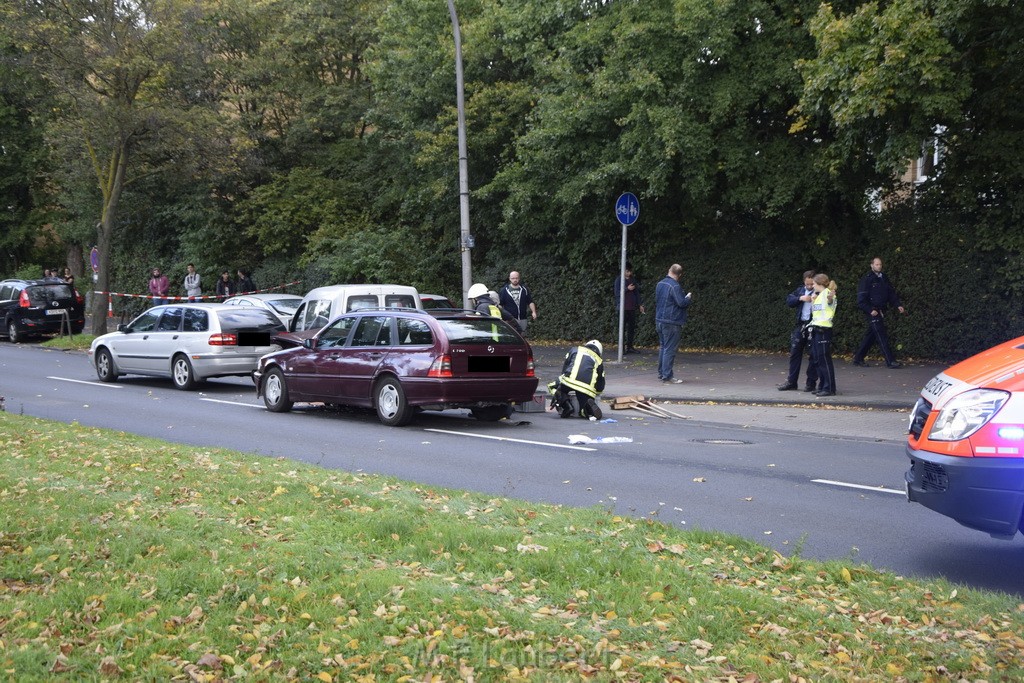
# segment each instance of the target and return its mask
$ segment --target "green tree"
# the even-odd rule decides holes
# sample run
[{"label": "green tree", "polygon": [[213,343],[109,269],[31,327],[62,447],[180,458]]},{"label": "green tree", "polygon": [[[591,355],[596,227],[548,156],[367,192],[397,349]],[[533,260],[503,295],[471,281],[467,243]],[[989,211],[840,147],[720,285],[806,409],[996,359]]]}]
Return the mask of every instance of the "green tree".
[{"label": "green tree", "polygon": [[[43,0],[34,4],[5,2],[3,19],[18,32],[23,50],[49,85],[56,102],[49,119],[48,136],[59,181],[70,199],[82,178],[91,178],[98,193],[97,212],[93,216],[100,259],[99,290],[109,290],[113,241],[123,194],[129,182],[154,174],[193,173],[203,160],[230,161],[230,142],[211,134],[218,130],[213,114],[216,103],[206,98],[204,51],[195,30],[200,5],[172,0],[137,0],[129,1],[70,0],[66,2]],[[105,332],[104,303],[98,296],[92,313],[96,332]]]},{"label": "green tree", "polygon": [[1024,144],[1024,110],[1020,106],[1024,92],[1024,6],[1011,0],[893,0],[889,2],[869,2],[845,12],[823,4],[810,26],[817,52],[799,64],[804,81],[799,124],[812,127],[832,141],[827,150],[832,171],[838,172],[866,164],[892,180],[906,169],[908,161],[939,146],[942,159],[930,178],[912,197],[919,200],[918,211],[944,218],[953,214],[972,227],[971,249],[1005,251],[1010,257],[1001,272],[1018,293],[1024,292],[1024,266],[1016,256],[1024,251],[1024,204],[1021,200],[1024,171],[1019,152]]},{"label": "green tree", "polygon": [[49,205],[40,180],[45,159],[44,131],[43,120],[37,113],[46,110],[46,95],[43,82],[25,62],[16,46],[7,24],[0,26],[0,97],[0,216],[0,272],[10,274],[27,265],[53,265],[57,257],[58,236],[50,224]]}]

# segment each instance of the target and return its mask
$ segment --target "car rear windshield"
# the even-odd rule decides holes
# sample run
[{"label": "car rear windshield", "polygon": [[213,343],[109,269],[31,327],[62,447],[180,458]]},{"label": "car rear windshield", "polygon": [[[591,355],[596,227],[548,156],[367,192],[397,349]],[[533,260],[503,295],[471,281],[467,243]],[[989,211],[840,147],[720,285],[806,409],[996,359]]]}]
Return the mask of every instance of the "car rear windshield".
[{"label": "car rear windshield", "polygon": [[269,305],[280,313],[294,314],[302,300],[300,299],[276,299],[268,301]]},{"label": "car rear windshield", "polygon": [[218,310],[217,314],[222,332],[235,332],[239,330],[258,331],[284,331],[284,326],[278,318],[265,309],[238,307],[233,307],[229,309]]},{"label": "car rear windshield", "polygon": [[499,344],[522,345],[524,340],[503,321],[494,319],[474,318],[438,319],[438,321],[451,344]]},{"label": "car rear windshield", "polygon": [[69,286],[65,284],[47,284],[45,285],[35,285],[27,288],[30,304],[34,306],[44,306],[54,301],[71,299],[73,295]]}]

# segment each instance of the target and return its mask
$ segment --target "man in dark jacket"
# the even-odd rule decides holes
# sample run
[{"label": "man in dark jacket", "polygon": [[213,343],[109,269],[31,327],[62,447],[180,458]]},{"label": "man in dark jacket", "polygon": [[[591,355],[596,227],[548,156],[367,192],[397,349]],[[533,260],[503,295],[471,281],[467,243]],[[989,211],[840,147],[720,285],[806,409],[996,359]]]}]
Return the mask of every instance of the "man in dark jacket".
[{"label": "man in dark jacket", "polygon": [[250,276],[249,272],[242,269],[238,269],[237,274],[238,274],[237,291],[240,294],[252,293],[256,291],[256,287]]},{"label": "man in dark jacket", "polygon": [[537,320],[537,308],[528,289],[521,284],[521,277],[519,272],[513,270],[509,275],[509,283],[499,290],[499,305],[513,315],[517,322],[521,333],[525,335],[527,329],[528,321],[531,316],[533,321]]},{"label": "man in dark jacket", "polygon": [[[795,390],[799,388],[799,378],[801,365],[805,351],[809,346],[809,335],[805,331],[811,320],[811,307],[814,297],[814,270],[808,270],[803,273],[804,283],[787,296],[786,306],[796,309],[796,323],[791,333],[790,346],[789,369],[786,382],[778,386],[779,391]],[[806,375],[805,391],[813,391],[817,383],[817,371],[816,364],[809,360]]]},{"label": "man in dark jacket", "polygon": [[659,378],[663,383],[677,384],[683,381],[673,376],[674,359],[681,339],[682,327],[687,322],[688,310],[693,294],[689,292],[683,295],[683,289],[679,281],[682,273],[682,266],[673,263],[664,279],[657,283],[655,290],[655,323],[660,345],[658,373]]},{"label": "man in dark jacket", "polygon": [[575,410],[569,392],[575,392],[578,403],[580,417],[602,419],[602,412],[596,400],[597,395],[605,389],[605,382],[602,354],[604,348],[599,340],[589,340],[585,345],[572,348],[565,356],[561,375],[548,385],[548,389],[552,396],[552,407],[557,409],[562,418],[570,417]]},{"label": "man in dark jacket", "polygon": [[887,308],[893,307],[902,314],[904,310],[897,293],[887,276],[882,271],[882,259],[876,256],[871,262],[871,271],[859,281],[857,295],[857,304],[865,316],[868,326],[862,341],[854,355],[853,364],[859,366],[866,367],[865,356],[875,342],[877,342],[888,368],[899,368],[903,365],[896,360],[888,338],[884,315]]},{"label": "man in dark jacket", "polygon": [[222,302],[225,299],[235,295],[238,292],[235,281],[231,279],[229,271],[225,270],[221,273],[221,277],[217,281],[215,289],[216,294]]},{"label": "man in dark jacket", "polygon": [[[624,311],[623,319],[624,323],[624,353],[637,353],[634,344],[637,321],[637,313],[645,313],[641,300],[639,283],[633,274],[633,268],[631,263],[627,261],[625,265],[625,282]],[[616,277],[613,284],[613,290],[615,305],[617,309],[620,303],[623,278]]]}]

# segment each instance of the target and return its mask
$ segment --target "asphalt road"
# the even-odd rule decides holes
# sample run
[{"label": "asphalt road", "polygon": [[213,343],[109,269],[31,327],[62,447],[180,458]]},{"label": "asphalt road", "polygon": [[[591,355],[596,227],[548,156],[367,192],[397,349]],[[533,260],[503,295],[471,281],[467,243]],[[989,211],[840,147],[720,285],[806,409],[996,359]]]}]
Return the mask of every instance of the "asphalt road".
[{"label": "asphalt road", "polygon": [[[517,414],[511,422],[481,423],[461,411],[420,414],[409,428],[384,428],[370,411],[337,411],[301,404],[290,414],[271,414],[261,406],[247,378],[212,379],[195,392],[178,392],[167,379],[125,378],[113,385],[99,383],[85,355],[0,342],[0,390],[8,412],[108,428],[200,446],[216,446],[303,461],[325,467],[389,475],[420,483],[571,506],[601,506],[629,516],[654,517],[681,528],[726,531],[758,541],[786,553],[819,559],[849,558],[907,576],[944,577],[960,583],[1024,595],[1024,541],[998,541],[904,500],[903,415],[876,413],[868,427],[831,431],[845,436],[820,437],[813,428],[822,413],[790,407],[680,407],[690,420],[661,420],[630,411],[605,411],[614,424],[560,419],[552,413]],[[569,444],[571,435],[625,438],[629,443]]]}]

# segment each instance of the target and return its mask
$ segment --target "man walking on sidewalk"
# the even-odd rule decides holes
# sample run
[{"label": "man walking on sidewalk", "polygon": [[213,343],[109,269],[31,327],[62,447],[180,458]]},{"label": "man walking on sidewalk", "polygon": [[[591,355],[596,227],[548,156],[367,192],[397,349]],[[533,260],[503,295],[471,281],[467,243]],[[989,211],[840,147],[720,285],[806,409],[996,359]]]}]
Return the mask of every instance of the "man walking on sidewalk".
[{"label": "man walking on sidewalk", "polygon": [[659,340],[659,364],[658,371],[659,379],[665,383],[677,384],[683,381],[673,377],[674,360],[681,338],[682,327],[686,322],[693,292],[683,293],[683,289],[679,281],[683,268],[678,264],[672,264],[666,277],[656,285],[655,294],[656,311],[655,316],[656,329]]},{"label": "man walking on sidewalk", "polygon": [[903,364],[897,361],[890,344],[884,320],[884,314],[887,308],[892,306],[902,314],[904,310],[895,289],[888,278],[882,271],[883,264],[880,257],[875,257],[871,263],[871,271],[860,280],[857,293],[857,304],[864,314],[868,324],[864,337],[853,358],[853,365],[866,367],[865,357],[876,340],[888,368],[901,368]]},{"label": "man walking on sidewalk", "polygon": [[[796,324],[791,334],[790,345],[789,370],[786,382],[778,386],[779,391],[795,390],[799,388],[799,381],[800,369],[804,354],[809,347],[809,340],[810,336],[808,327],[811,319],[811,310],[814,297],[814,270],[804,271],[803,278],[804,284],[796,289],[787,296],[786,306],[796,309]],[[808,363],[806,377],[805,391],[814,391],[817,383],[817,367],[812,358]]]}]

